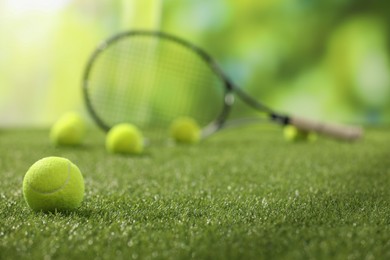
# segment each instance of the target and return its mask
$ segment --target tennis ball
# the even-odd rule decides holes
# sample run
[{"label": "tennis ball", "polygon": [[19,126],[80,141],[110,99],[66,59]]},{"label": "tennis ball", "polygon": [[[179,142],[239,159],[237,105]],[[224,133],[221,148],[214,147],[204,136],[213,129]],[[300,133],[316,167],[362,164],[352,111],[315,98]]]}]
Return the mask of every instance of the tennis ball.
[{"label": "tennis ball", "polygon": [[287,141],[294,142],[310,141],[311,142],[316,141],[317,137],[316,133],[301,130],[292,125],[288,125],[284,127],[283,132],[284,136]]},{"label": "tennis ball", "polygon": [[106,137],[106,148],[108,152],[115,153],[140,154],[143,152],[144,144],[143,140],[143,136],[140,130],[134,125],[128,124],[122,123],[124,124],[119,124],[110,129]]},{"label": "tennis ball", "polygon": [[180,143],[192,144],[197,143],[200,141],[201,134],[201,130],[199,126],[196,121],[192,118],[188,117],[180,117],[173,121],[170,128],[171,137],[177,142]]},{"label": "tennis ball", "polygon": [[86,130],[85,123],[81,116],[77,113],[69,112],[62,116],[53,126],[51,130],[50,135],[51,142],[55,145],[67,145],[71,146],[80,145],[85,135]]},{"label": "tennis ball", "polygon": [[80,206],[84,196],[84,181],[81,173],[77,166],[67,159],[59,157],[46,157],[34,163],[25,174],[23,182],[23,195],[28,205],[35,211],[42,211],[46,212],[72,210]]}]

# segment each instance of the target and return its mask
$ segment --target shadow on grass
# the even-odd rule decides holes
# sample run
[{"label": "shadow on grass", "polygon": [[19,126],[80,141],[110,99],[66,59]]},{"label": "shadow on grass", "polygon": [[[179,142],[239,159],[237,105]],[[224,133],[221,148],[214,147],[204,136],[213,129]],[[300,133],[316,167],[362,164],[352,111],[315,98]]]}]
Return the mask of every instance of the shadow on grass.
[{"label": "shadow on grass", "polygon": [[140,154],[136,154],[120,153],[111,153],[106,151],[107,155],[114,157],[119,157],[125,159],[142,158],[153,158],[153,153],[149,151],[144,151],[144,152]]},{"label": "shadow on grass", "polygon": [[81,145],[69,145],[55,146],[51,145],[50,147],[57,151],[67,151],[65,152],[74,151],[87,151],[99,149],[104,149],[104,146],[101,144],[85,144]]},{"label": "shadow on grass", "polygon": [[107,212],[102,212],[102,210],[93,209],[89,208],[81,207],[80,208],[73,210],[64,210],[44,211],[40,211],[36,212],[36,214],[48,217],[52,216],[55,217],[75,217],[84,219],[88,219],[95,218],[100,215],[105,215],[110,212],[108,211],[110,210],[103,210]]}]

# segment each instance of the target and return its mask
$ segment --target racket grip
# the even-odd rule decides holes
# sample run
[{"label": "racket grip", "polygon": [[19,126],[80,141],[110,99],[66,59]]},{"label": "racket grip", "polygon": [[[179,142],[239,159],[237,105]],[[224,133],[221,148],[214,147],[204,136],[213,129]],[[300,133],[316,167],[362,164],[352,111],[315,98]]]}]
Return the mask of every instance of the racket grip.
[{"label": "racket grip", "polygon": [[314,121],[298,117],[290,117],[289,124],[293,125],[299,129],[306,131],[313,131],[325,135],[339,139],[351,141],[359,139],[363,135],[363,131],[361,127],[350,126],[335,124],[331,124]]}]

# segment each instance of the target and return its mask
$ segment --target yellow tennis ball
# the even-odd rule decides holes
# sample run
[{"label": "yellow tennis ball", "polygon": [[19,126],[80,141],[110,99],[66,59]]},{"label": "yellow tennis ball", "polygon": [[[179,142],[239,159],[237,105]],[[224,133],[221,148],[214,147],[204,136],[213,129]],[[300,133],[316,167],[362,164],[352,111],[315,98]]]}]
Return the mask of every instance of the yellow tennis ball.
[{"label": "yellow tennis ball", "polygon": [[144,146],[143,136],[140,130],[135,126],[130,124],[122,123],[124,124],[119,124],[111,128],[106,137],[106,149],[111,153],[141,154],[143,152]]},{"label": "yellow tennis ball", "polygon": [[288,125],[284,127],[283,131],[284,137],[287,141],[294,142],[308,141],[312,142],[316,140],[317,139],[317,135],[315,133],[301,130],[292,125]]},{"label": "yellow tennis ball", "polygon": [[84,196],[84,181],[81,173],[77,166],[67,159],[59,157],[47,157],[38,161],[32,165],[24,176],[23,185],[23,195],[28,205],[35,211],[43,211],[45,212],[74,210],[80,206]]},{"label": "yellow tennis ball", "polygon": [[82,117],[78,113],[69,112],[61,117],[53,126],[51,130],[50,135],[51,142],[55,145],[66,145],[73,146],[81,144],[85,136],[86,128],[85,123]]},{"label": "yellow tennis ball", "polygon": [[198,124],[193,118],[187,117],[180,117],[175,120],[171,125],[170,130],[171,136],[176,142],[181,143],[192,144],[197,143],[200,141],[201,133],[201,129]]}]

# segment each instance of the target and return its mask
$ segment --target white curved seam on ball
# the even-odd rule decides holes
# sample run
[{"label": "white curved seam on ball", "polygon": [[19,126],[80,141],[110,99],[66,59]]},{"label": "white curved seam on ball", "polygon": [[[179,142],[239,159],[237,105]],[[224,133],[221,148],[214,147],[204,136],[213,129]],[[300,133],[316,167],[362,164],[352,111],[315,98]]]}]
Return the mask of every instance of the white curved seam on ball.
[{"label": "white curved seam on ball", "polygon": [[68,183],[70,179],[71,164],[69,161],[68,166],[68,174],[67,178],[63,184],[58,188],[52,191],[46,191],[48,192],[40,191],[36,189],[30,185],[29,186],[33,191],[41,194],[52,194],[57,192],[64,188]]}]

